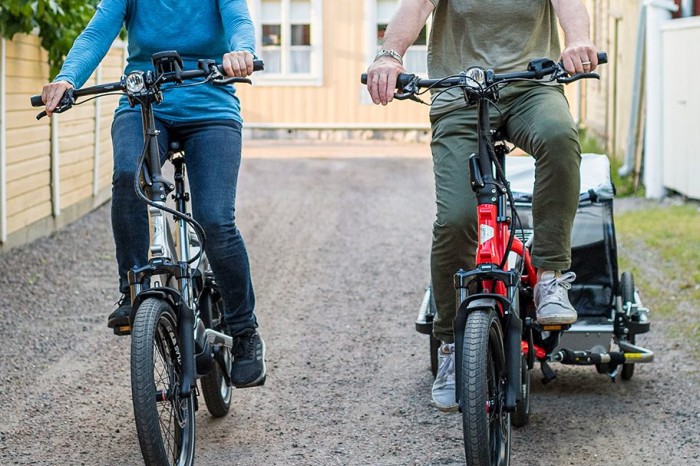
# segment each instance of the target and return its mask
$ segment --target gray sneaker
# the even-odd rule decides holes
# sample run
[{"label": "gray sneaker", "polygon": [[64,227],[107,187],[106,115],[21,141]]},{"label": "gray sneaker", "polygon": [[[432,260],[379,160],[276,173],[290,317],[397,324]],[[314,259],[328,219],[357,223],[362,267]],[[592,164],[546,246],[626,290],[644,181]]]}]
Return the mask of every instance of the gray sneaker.
[{"label": "gray sneaker", "polygon": [[449,344],[443,343],[438,350],[438,369],[436,377],[432,386],[432,403],[440,410],[446,412],[458,411],[458,405],[455,400],[456,396],[455,391],[456,387],[455,376],[455,363],[454,344]]},{"label": "gray sneaker", "polygon": [[534,291],[534,301],[536,308],[537,322],[542,325],[564,325],[573,324],[577,319],[577,314],[569,300],[568,291],[571,287],[571,283],[575,280],[576,276],[574,272],[568,272],[562,275],[543,274],[541,281],[536,284]]}]

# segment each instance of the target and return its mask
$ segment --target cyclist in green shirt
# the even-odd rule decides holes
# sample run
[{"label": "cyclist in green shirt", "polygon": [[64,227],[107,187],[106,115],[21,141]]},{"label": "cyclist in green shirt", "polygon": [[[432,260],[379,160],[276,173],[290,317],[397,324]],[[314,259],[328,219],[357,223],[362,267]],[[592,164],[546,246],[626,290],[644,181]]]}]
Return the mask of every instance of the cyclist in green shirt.
[{"label": "cyclist in green shirt", "polygon": [[[593,71],[597,65],[597,50],[590,38],[588,13],[580,0],[476,0],[462,1],[436,0],[403,0],[390,22],[384,36],[383,48],[368,69],[368,90],[374,103],[385,105],[392,101],[397,75],[405,71],[401,58],[432,14],[432,25],[428,55],[428,72],[431,79],[457,74],[472,66],[488,67],[498,73],[524,70],[531,59],[548,58],[561,61],[570,74]],[[504,128],[510,140],[536,158],[536,178],[533,200],[535,238],[532,251],[532,263],[538,270],[538,284],[535,289],[538,322],[545,324],[571,324],[578,317],[568,298],[568,290],[575,276],[572,272],[561,274],[571,266],[571,231],[577,206],[580,186],[580,149],[577,130],[561,85],[549,85],[529,82],[510,86],[501,92],[497,112],[492,112],[492,126]],[[476,134],[476,108],[466,106],[461,92],[455,91],[434,95],[430,114],[437,209],[431,256],[431,279],[437,310],[433,326],[434,336],[441,341],[438,372],[432,388],[432,402],[442,411],[457,411],[455,399],[453,322],[456,310],[453,274],[461,268],[473,268],[477,246],[476,198],[469,184],[468,156],[478,150]],[[565,34],[564,49],[560,49],[557,19]]]}]

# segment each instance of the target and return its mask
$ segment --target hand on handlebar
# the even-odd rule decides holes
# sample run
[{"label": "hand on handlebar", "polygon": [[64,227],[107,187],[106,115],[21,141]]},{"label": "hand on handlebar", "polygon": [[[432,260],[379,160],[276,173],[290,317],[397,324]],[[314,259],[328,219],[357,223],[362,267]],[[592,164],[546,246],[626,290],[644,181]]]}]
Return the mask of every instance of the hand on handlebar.
[{"label": "hand on handlebar", "polygon": [[367,88],[374,104],[379,104],[386,105],[393,100],[396,87],[397,78],[401,73],[405,72],[405,68],[395,60],[389,57],[381,57],[369,66],[367,73]]},{"label": "hand on handlebar", "polygon": [[43,101],[46,105],[45,110],[47,115],[51,116],[54,111],[59,107],[60,102],[66,91],[67,91],[73,88],[72,84],[66,81],[58,81],[44,85],[41,96]]},{"label": "hand on handlebar", "polygon": [[242,78],[252,75],[254,68],[254,57],[249,51],[232,51],[223,55],[222,65],[226,76]]},{"label": "hand on handlebar", "polygon": [[594,44],[589,41],[579,41],[567,45],[561,54],[560,61],[563,65],[566,71],[571,75],[582,73],[589,73],[595,70],[598,64],[597,50]]}]

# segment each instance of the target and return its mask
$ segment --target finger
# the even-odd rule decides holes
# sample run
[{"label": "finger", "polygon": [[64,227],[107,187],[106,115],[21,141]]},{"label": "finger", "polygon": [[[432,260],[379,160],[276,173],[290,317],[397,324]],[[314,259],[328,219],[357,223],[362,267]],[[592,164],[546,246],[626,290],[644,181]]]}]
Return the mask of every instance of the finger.
[{"label": "finger", "polygon": [[249,53],[246,52],[244,56],[246,66],[247,76],[252,75],[254,71],[254,62],[253,55]]},{"label": "finger", "polygon": [[375,72],[371,72],[368,76],[368,90],[374,104],[378,104],[381,103],[378,86],[378,76]]},{"label": "finger", "polygon": [[243,70],[247,68],[245,62],[238,54],[231,54],[230,59],[232,71],[233,72],[232,76],[239,77],[245,77]]},{"label": "finger", "polygon": [[379,75],[378,83],[377,84],[379,92],[380,101],[382,105],[386,105],[390,100],[388,96],[388,81],[387,76],[384,72]]},{"label": "finger", "polygon": [[591,65],[592,65],[590,60],[588,60],[588,57],[586,57],[581,59],[581,63],[582,69],[584,72],[589,72],[591,69]]},{"label": "finger", "polygon": [[596,69],[598,64],[597,50],[589,50],[588,55],[588,59],[591,63],[590,64],[590,71],[592,71]]},{"label": "finger", "polygon": [[223,57],[222,64],[224,71],[227,76],[233,76],[233,69],[232,67],[230,58],[228,54],[225,54]]},{"label": "finger", "polygon": [[568,55],[564,55],[562,58],[562,63],[564,67],[565,70],[570,74],[574,74],[575,72],[575,67],[573,61]]}]

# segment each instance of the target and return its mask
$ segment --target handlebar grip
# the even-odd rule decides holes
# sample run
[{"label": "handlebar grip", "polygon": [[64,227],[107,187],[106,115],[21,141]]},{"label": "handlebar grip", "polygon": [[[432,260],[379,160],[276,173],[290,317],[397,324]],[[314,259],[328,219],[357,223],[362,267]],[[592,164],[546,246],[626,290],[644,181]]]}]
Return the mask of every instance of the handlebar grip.
[{"label": "handlebar grip", "polygon": [[45,105],[42,99],[42,96],[40,95],[35,95],[31,97],[31,105],[34,107],[40,107]]},{"label": "handlebar grip", "polygon": [[261,59],[257,59],[252,63],[254,64],[253,69],[253,71],[263,71],[264,69],[264,61]]},{"label": "handlebar grip", "polygon": [[[412,81],[416,74],[406,73],[400,73],[397,78],[397,87],[400,88],[404,87]],[[361,83],[367,85],[367,73],[362,73],[361,78]]]},{"label": "handlebar grip", "polygon": [[397,80],[397,88],[402,88],[406,86],[415,78],[415,74],[409,73],[402,73],[398,75]]},{"label": "handlebar grip", "polygon": [[598,64],[604,64],[608,63],[608,59],[607,52],[603,51],[597,53]]}]

